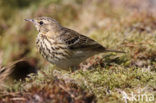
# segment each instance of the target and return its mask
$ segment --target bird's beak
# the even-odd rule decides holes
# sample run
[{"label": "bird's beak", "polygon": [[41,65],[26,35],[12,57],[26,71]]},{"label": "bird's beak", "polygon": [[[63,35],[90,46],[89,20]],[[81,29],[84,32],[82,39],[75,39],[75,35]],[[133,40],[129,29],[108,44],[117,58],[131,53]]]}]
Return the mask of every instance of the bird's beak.
[{"label": "bird's beak", "polygon": [[35,23],[35,20],[33,19],[25,19],[23,20],[28,21],[34,23]]}]

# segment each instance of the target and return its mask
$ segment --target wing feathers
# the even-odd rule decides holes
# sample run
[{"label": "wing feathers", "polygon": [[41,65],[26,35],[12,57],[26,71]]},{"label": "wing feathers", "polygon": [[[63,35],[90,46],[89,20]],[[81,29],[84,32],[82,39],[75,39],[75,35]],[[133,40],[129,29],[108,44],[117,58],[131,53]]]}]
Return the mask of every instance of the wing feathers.
[{"label": "wing feathers", "polygon": [[60,39],[64,41],[68,46],[70,49],[76,49],[74,50],[80,49],[87,50],[98,51],[102,51],[106,49],[101,45],[95,41],[85,36],[78,33],[77,32],[67,28],[64,28],[64,32],[61,34]]}]

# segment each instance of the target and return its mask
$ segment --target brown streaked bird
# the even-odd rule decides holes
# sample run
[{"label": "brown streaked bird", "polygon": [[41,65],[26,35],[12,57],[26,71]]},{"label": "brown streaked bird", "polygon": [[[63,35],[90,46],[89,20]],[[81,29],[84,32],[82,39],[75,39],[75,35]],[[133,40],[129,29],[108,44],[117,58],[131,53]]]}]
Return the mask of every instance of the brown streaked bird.
[{"label": "brown streaked bird", "polygon": [[88,58],[96,54],[106,52],[114,52],[123,53],[125,52],[115,50],[111,50],[107,49],[92,39],[81,34],[75,31],[65,27],[61,26],[55,19],[48,17],[37,17],[39,18],[31,19],[25,19],[25,21],[29,21],[33,23],[39,33],[36,40],[37,47],[39,51],[44,58],[51,63],[56,65],[57,67],[68,70],[70,68],[74,68],[76,67],[82,62]]}]

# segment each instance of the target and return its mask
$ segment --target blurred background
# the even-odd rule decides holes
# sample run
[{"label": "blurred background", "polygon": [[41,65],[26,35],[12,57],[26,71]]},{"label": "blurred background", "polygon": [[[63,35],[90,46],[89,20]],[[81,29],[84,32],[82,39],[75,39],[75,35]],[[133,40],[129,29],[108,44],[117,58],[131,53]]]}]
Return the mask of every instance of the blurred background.
[{"label": "blurred background", "polygon": [[[127,52],[127,54],[123,56],[114,55],[122,60],[116,59],[121,62],[114,66],[118,65],[122,68],[130,67],[143,68],[141,67],[150,68],[154,74],[156,70],[156,57],[156,0],[0,0],[0,65],[6,65],[22,58],[27,58],[27,61],[22,64],[17,64],[17,68],[23,68],[22,71],[26,69],[30,68],[30,70],[35,69],[29,72],[36,72],[37,69],[48,68],[53,66],[44,60],[37,51],[35,43],[35,39],[38,33],[31,23],[25,22],[24,19],[29,18],[33,18],[42,16],[46,16],[51,17],[55,19],[60,22],[63,26],[73,29],[83,34],[92,38],[107,47],[120,50],[123,50]],[[106,65],[110,68],[109,60],[105,59],[105,64],[100,64],[101,68],[105,68]]]}]

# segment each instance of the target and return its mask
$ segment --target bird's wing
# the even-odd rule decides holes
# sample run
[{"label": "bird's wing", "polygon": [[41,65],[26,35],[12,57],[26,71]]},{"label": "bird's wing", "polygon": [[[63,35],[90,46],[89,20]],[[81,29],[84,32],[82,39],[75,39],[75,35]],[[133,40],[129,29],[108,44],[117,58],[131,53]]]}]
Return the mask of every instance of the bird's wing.
[{"label": "bird's wing", "polygon": [[105,48],[101,45],[92,39],[90,39],[90,38],[80,34],[77,32],[73,30],[66,28],[65,27],[60,37],[60,39],[64,41],[68,46],[69,49],[76,50],[80,49],[83,50],[88,50],[97,51],[101,51],[101,52],[105,50]]}]

